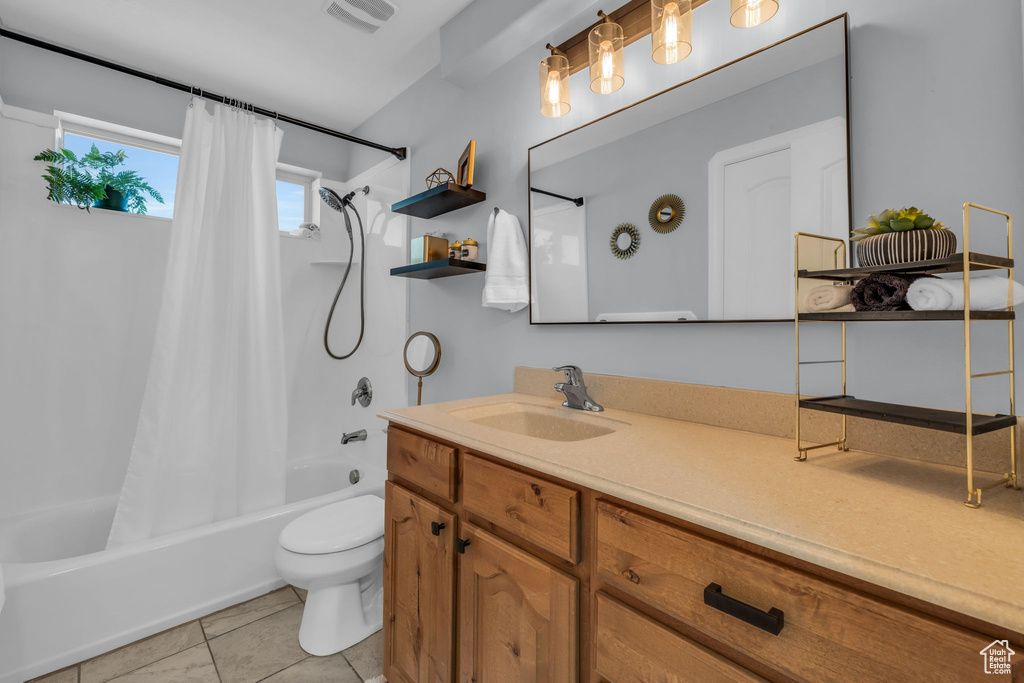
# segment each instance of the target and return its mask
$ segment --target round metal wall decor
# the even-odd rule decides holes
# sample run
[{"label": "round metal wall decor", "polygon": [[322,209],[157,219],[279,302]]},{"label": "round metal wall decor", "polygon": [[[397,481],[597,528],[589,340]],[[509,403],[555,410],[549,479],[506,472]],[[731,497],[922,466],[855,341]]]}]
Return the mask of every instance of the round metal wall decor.
[{"label": "round metal wall decor", "polygon": [[649,213],[649,222],[652,228],[658,233],[665,234],[672,232],[680,225],[685,215],[685,204],[679,196],[672,194],[667,194],[658,198],[652,203]]},{"label": "round metal wall decor", "polygon": [[[631,257],[637,252],[640,242],[640,234],[636,227],[629,223],[623,223],[616,227],[611,236],[610,243],[610,247],[612,252],[615,257],[623,260]],[[620,236],[629,236],[629,243],[625,246],[620,246]]]}]

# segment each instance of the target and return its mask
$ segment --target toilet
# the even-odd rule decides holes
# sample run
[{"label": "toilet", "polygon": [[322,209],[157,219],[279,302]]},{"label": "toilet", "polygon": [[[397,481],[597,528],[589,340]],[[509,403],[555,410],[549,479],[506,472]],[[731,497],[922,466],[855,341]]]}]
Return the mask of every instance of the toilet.
[{"label": "toilet", "polygon": [[359,642],[382,628],[383,604],[384,499],[373,495],[364,495],[328,505],[305,514],[292,521],[281,532],[275,558],[280,577],[294,586],[308,590],[299,632],[299,644],[309,654],[323,656],[334,654]]}]

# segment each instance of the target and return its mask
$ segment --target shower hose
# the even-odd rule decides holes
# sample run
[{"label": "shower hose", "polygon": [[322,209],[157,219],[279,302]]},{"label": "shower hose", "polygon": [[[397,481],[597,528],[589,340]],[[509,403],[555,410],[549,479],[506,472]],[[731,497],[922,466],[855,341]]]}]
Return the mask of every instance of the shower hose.
[{"label": "shower hose", "polygon": [[[360,346],[364,335],[365,323],[365,303],[364,299],[365,277],[365,236],[361,217],[357,209],[349,203],[345,202],[342,209],[347,231],[350,241],[350,252],[347,266],[343,277],[334,297],[325,325],[323,341],[326,352],[333,359],[342,360],[351,357]],[[349,207],[355,213],[359,229],[361,258],[360,265],[359,299],[360,317],[359,335],[355,344],[349,352],[343,355],[338,355],[332,352],[328,337],[332,319],[341,294],[348,279],[353,262],[354,252],[354,243],[351,222],[348,212]]]}]

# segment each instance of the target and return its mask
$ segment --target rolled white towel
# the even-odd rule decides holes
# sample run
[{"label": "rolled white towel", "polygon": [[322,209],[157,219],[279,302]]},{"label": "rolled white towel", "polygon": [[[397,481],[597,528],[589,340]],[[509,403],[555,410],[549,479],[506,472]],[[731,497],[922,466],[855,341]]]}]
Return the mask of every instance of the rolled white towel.
[{"label": "rolled white towel", "polygon": [[[964,310],[963,279],[920,278],[911,284],[906,297],[907,303],[915,310]],[[972,276],[970,280],[971,310],[1005,310],[1008,306],[1008,284],[1005,276],[994,275]],[[1012,302],[1014,306],[1024,303],[1024,286],[1014,281],[1012,285]]]},{"label": "rolled white towel", "polygon": [[301,227],[290,231],[291,236],[306,238],[313,238],[313,232],[309,228]]}]

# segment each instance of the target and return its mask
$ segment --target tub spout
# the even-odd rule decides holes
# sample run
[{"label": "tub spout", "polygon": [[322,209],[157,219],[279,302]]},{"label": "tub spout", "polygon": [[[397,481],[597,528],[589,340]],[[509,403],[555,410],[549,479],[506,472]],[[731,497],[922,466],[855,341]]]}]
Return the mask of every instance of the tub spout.
[{"label": "tub spout", "polygon": [[341,444],[345,445],[353,441],[365,441],[367,438],[367,433],[365,429],[362,429],[357,431],[349,433],[344,433],[341,440]]}]

